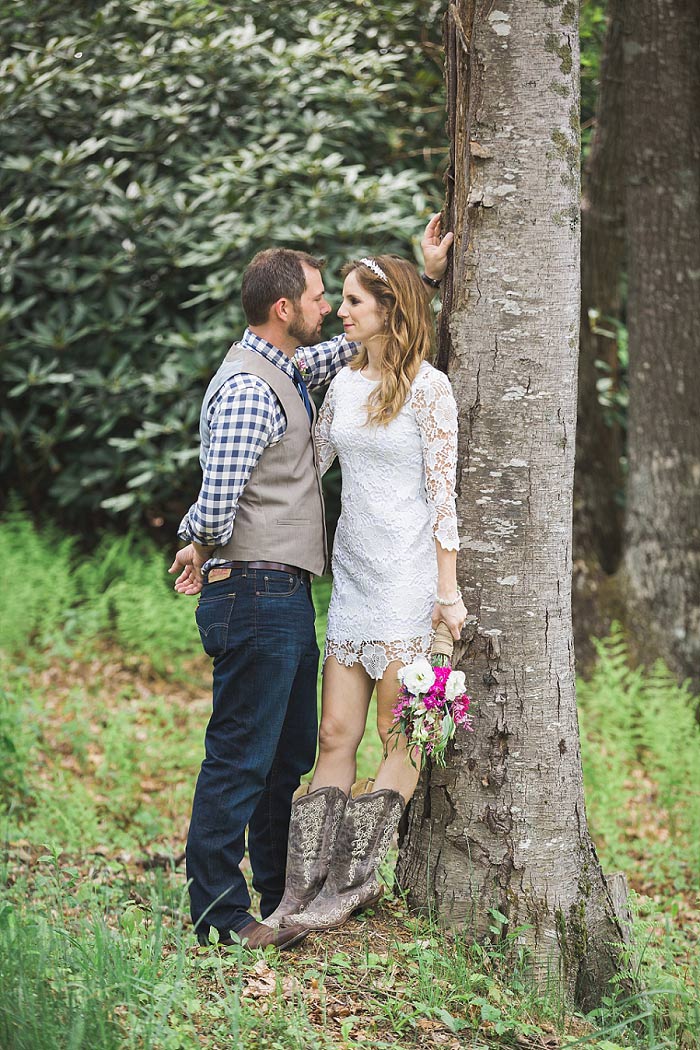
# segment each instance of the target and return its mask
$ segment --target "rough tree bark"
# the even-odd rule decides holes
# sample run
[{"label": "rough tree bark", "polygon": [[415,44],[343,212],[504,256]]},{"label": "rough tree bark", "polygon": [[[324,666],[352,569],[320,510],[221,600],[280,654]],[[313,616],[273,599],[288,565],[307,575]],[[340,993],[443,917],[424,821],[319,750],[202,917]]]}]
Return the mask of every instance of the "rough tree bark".
[{"label": "rough tree bark", "polygon": [[700,26],[696,0],[626,0],[625,45],[625,125],[627,158],[628,302],[630,365],[628,432],[628,474],[625,565],[631,598],[658,639],[670,665],[700,686],[700,438],[697,367],[700,338]]},{"label": "rough tree bark", "polygon": [[458,503],[461,541],[458,576],[475,621],[471,639],[456,652],[476,705],[476,732],[458,736],[446,769],[428,768],[411,805],[396,877],[416,909],[430,908],[447,925],[485,934],[494,906],[507,916],[512,929],[524,923],[535,975],[542,982],[560,974],[566,990],[584,1009],[597,1002],[616,966],[614,943],[622,938],[611,897],[586,826],[577,725],[571,616],[571,535],[579,307],[579,169],[577,4],[553,0],[525,3],[462,0],[449,6],[446,22],[447,73],[453,161],[448,207],[456,237],[451,290],[445,299],[449,335],[445,360],[460,408],[460,459]]},{"label": "rough tree bark", "polygon": [[[617,384],[617,341],[603,333],[615,331],[609,319],[622,320],[621,284],[625,250],[624,201],[624,151],[622,127],[623,95],[622,0],[609,0],[607,29],[602,58],[595,131],[584,174],[584,192],[581,204],[581,317],[573,531],[574,557],[596,562],[607,573],[615,572],[621,559],[623,522],[621,457],[624,450],[620,423],[609,424],[599,403],[597,385],[600,374],[596,366],[597,359],[608,364],[610,379]],[[599,319],[596,325],[592,320],[593,310]]]}]

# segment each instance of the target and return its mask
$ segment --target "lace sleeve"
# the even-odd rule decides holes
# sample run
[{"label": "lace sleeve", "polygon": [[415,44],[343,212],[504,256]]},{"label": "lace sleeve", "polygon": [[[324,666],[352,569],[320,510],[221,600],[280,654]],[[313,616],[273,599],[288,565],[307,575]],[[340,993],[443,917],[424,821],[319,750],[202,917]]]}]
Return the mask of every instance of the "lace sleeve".
[{"label": "lace sleeve", "polygon": [[318,414],[314,433],[314,437],[319,463],[319,470],[322,477],[328,471],[336,456],[336,451],[330,440],[330,430],[333,418],[334,408],[334,392],[335,382],[331,382]]},{"label": "lace sleeve", "polygon": [[457,450],[457,408],[449,381],[443,373],[431,368],[416,379],[412,395],[412,402],[422,440],[427,495],[435,540],[446,550],[459,550],[455,497]]}]

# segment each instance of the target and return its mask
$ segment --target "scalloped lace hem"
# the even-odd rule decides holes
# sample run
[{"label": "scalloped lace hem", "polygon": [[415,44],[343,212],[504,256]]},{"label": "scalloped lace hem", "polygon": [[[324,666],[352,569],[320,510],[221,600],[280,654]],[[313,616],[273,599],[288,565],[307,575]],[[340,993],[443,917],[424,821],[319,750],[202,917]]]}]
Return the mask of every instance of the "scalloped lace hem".
[{"label": "scalloped lace hem", "polygon": [[364,641],[357,642],[350,640],[337,641],[330,638],[326,639],[324,662],[332,655],[344,666],[351,666],[360,662],[371,678],[377,680],[381,679],[388,665],[397,659],[405,665],[410,663],[419,656],[429,656],[434,634],[430,630],[427,634],[410,639],[392,642]]}]

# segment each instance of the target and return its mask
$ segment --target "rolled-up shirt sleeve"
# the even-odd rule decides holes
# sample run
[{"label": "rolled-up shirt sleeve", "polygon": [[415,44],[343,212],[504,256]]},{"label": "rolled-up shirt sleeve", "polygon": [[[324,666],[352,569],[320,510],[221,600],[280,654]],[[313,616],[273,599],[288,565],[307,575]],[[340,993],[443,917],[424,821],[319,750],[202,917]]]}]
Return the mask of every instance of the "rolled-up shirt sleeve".
[{"label": "rolled-up shirt sleeve", "polygon": [[332,379],[337,373],[354,355],[360,344],[348,340],[343,333],[329,340],[310,346],[296,348],[293,360],[300,372],[307,386],[313,388],[324,384]]},{"label": "rolled-up shirt sleeve", "polygon": [[279,441],[286,429],[286,418],[277,398],[264,380],[246,373],[242,373],[225,382],[208,408],[210,440],[199,496],[182,520],[178,534],[184,541],[194,541],[205,546],[220,546],[226,544],[231,537],[240,496],[265,448]]}]

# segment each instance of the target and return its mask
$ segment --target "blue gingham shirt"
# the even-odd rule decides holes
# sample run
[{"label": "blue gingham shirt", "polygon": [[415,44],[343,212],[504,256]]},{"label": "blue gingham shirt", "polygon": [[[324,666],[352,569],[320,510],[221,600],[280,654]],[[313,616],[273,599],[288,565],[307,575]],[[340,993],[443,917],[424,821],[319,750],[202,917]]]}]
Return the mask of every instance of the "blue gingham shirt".
[{"label": "blue gingham shirt", "polygon": [[[240,373],[225,382],[210,402],[207,413],[210,432],[210,443],[199,497],[182,520],[177,534],[185,541],[195,541],[205,546],[225,545],[231,537],[239,498],[264,449],[280,440],[286,431],[287,421],[281,404],[269,385],[262,378],[246,373]],[[308,387],[315,387],[328,382],[353,355],[358,344],[350,342],[342,335],[312,346],[297,348],[293,359],[270,343],[246,329],[241,340],[243,346],[263,356],[293,379],[292,361],[296,364]],[[219,564],[223,559],[210,559],[207,565]]]}]

